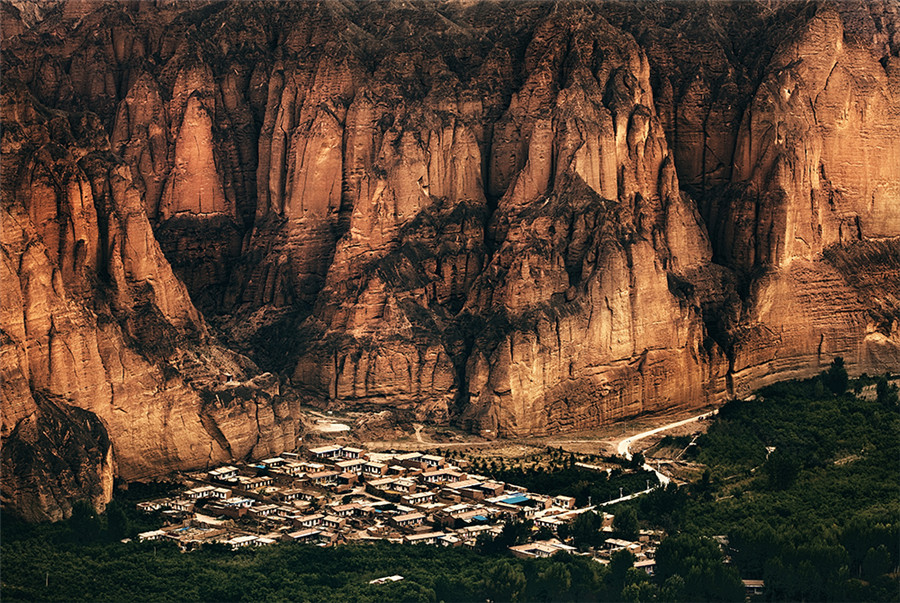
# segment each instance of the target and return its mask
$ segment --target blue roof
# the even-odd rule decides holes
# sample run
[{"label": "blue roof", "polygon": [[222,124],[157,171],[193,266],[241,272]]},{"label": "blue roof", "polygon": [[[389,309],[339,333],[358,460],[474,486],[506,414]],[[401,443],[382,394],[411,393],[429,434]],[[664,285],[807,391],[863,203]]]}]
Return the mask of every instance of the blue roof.
[{"label": "blue roof", "polygon": [[527,501],[530,499],[526,496],[521,494],[517,494],[500,501],[509,504],[519,504]]},{"label": "blue roof", "polygon": [[486,517],[481,515],[477,515],[473,518],[479,521],[484,522],[488,521]]}]

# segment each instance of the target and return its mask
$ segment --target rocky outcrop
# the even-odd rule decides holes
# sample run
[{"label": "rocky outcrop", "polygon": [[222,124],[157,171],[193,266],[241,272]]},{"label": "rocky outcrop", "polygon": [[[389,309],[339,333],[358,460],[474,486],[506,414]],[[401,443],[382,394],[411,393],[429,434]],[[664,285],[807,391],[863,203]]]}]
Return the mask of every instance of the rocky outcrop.
[{"label": "rocky outcrop", "polygon": [[[70,500],[84,498],[101,505],[110,499],[113,467],[126,480],[294,447],[291,412],[280,399],[277,378],[253,378],[257,368],[248,360],[218,346],[160,251],[127,167],[111,155],[104,130],[93,114],[67,114],[42,107],[21,87],[11,87],[3,93],[2,313],[0,320],[3,336],[3,412],[4,462],[16,465],[8,486],[4,477],[4,500],[20,506],[28,517],[58,518],[71,510]],[[48,480],[43,469],[58,468],[60,475]]]},{"label": "rocky outcrop", "polygon": [[[388,411],[398,420],[452,421],[492,435],[515,436],[589,427],[644,412],[716,403],[776,379],[815,374],[841,354],[852,372],[900,367],[893,254],[900,231],[899,16],[894,2],[641,4],[330,2],[65,4],[43,11],[6,3],[3,69],[40,102],[12,101],[4,115],[4,152],[15,168],[4,184],[4,267],[3,350],[5,436],[35,411],[32,392],[45,391],[96,415],[108,431],[119,472],[129,476],[278,449],[294,442],[293,408],[280,393],[280,382],[311,404]],[[208,324],[278,378],[257,376],[254,364],[217,344]]]},{"label": "rocky outcrop", "polygon": [[15,429],[3,440],[2,463],[4,478],[2,497],[3,504],[18,511],[24,519],[31,521],[63,517],[71,513],[72,502],[80,499],[102,509],[112,497],[115,463],[109,436],[102,422],[92,413],[36,391],[33,397],[34,406],[25,418],[15,424]]},{"label": "rocky outcrop", "polygon": [[747,271],[759,266],[786,266],[795,258],[814,259],[829,245],[873,237],[895,236],[900,229],[900,102],[891,91],[896,83],[897,57],[887,57],[883,67],[877,56],[846,33],[839,12],[823,6],[772,58],[769,69],[743,117],[736,144],[733,180],[740,192],[720,210],[712,231],[716,234],[736,224],[737,231],[720,237],[719,250],[723,260]]}]

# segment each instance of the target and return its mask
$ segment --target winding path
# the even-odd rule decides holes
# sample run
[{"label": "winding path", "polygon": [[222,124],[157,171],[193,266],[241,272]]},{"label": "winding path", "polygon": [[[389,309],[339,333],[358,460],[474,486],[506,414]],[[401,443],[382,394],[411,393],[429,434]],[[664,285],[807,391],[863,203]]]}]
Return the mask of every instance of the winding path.
[{"label": "winding path", "polygon": [[[630,436],[619,441],[617,445],[617,453],[623,456],[629,461],[633,458],[629,447],[635,442],[645,438],[667,430],[676,428],[717,414],[718,410],[716,409],[690,418],[675,422],[650,430]],[[643,468],[656,474],[662,486],[666,486],[671,480],[670,478],[645,462]]]}]

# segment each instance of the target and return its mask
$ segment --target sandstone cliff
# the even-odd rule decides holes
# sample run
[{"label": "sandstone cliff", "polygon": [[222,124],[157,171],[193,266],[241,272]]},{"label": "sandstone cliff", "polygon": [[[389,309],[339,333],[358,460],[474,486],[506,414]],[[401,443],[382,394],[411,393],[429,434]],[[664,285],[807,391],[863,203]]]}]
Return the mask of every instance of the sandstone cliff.
[{"label": "sandstone cliff", "polygon": [[[715,403],[776,379],[816,374],[841,354],[852,372],[900,368],[897,259],[900,230],[900,15],[894,2],[801,3],[381,2],[227,3],[67,3],[39,8],[21,0],[4,4],[4,77],[21,84],[4,109],[4,160],[17,167],[4,186],[5,297],[3,306],[4,438],[35,412],[34,392],[45,392],[100,417],[120,473],[128,478],[293,445],[296,425],[273,377],[256,377],[255,366],[216,341],[250,357],[310,404],[392,410],[412,420],[448,421],[503,437],[593,426],[642,412]],[[232,374],[234,382],[214,384],[216,374]],[[191,417],[175,427],[168,416]]]},{"label": "sandstone cliff", "polygon": [[295,425],[279,396],[277,379],[270,375],[254,376],[258,369],[248,360],[218,346],[158,247],[127,166],[110,154],[108,138],[94,114],[64,114],[40,105],[22,88],[10,87],[2,94],[3,135],[2,288],[3,378],[3,499],[31,518],[58,518],[68,513],[73,499],[85,498],[102,506],[111,496],[113,473],[129,480],[292,447],[296,440]]}]

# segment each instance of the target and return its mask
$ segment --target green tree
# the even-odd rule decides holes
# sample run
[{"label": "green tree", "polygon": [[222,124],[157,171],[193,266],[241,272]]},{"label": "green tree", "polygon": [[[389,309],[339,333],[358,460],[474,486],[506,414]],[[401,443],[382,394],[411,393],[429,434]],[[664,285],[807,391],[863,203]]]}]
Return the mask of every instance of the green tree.
[{"label": "green tree", "polygon": [[871,581],[891,571],[891,557],[886,546],[882,544],[874,548],[869,548],[862,562],[862,574],[865,579]]},{"label": "green tree", "polygon": [[622,591],[626,583],[626,579],[629,570],[633,568],[635,557],[631,552],[625,549],[621,549],[613,553],[610,559],[609,569],[609,573],[606,577],[606,584],[610,594],[613,598],[617,599],[621,597]]},{"label": "green tree", "polygon": [[648,580],[641,581],[627,584],[623,589],[620,597],[623,602],[636,603],[659,600],[660,592],[658,586]]},{"label": "green tree", "polygon": [[659,600],[666,601],[680,601],[685,600],[685,583],[683,578],[676,573],[665,580],[660,588],[659,595]]},{"label": "green tree", "polygon": [[582,549],[585,549],[598,543],[599,535],[599,531],[602,521],[595,513],[589,511],[577,515],[571,526],[570,532],[574,540],[575,545]]},{"label": "green tree", "polygon": [[817,399],[821,399],[825,397],[826,393],[826,387],[822,379],[816,378],[813,382],[813,396]]},{"label": "green tree", "polygon": [[657,578],[667,585],[669,579],[678,576],[683,580],[683,598],[692,601],[742,601],[744,597],[743,587],[736,568],[725,565],[722,554],[717,544],[712,540],[685,534],[679,534],[665,539],[657,550]]},{"label": "green tree", "polygon": [[484,580],[484,589],[490,600],[495,601],[519,601],[525,590],[527,583],[526,577],[521,567],[508,561],[502,561],[496,563],[492,566]]},{"label": "green tree", "polygon": [[753,519],[735,526],[729,533],[729,544],[731,557],[741,570],[742,576],[746,578],[762,579],[764,567],[767,559],[779,553],[781,547],[776,533],[771,526],[767,523]]},{"label": "green tree", "polygon": [[799,474],[800,470],[800,464],[794,456],[779,449],[771,453],[764,466],[765,471],[769,480],[770,487],[775,490],[784,490],[792,486]]},{"label": "green tree", "polygon": [[630,505],[619,510],[615,515],[613,521],[613,527],[617,534],[622,538],[632,540],[636,539],[639,535],[639,525],[637,515],[635,509]]},{"label": "green tree", "polygon": [[565,564],[555,562],[538,574],[537,587],[536,589],[538,598],[543,601],[557,601],[566,600],[572,585],[572,577],[571,573]]},{"label": "green tree", "polygon": [[79,500],[74,503],[72,509],[72,514],[69,523],[73,538],[75,541],[84,543],[96,541],[100,534],[100,522],[95,509],[90,503],[84,500]]},{"label": "green tree", "polygon": [[844,359],[841,357],[835,357],[832,362],[830,367],[823,375],[825,384],[835,395],[843,395],[847,390],[849,380],[847,372],[844,366]]},{"label": "green tree", "polygon": [[900,398],[898,398],[898,389],[896,385],[891,385],[884,376],[880,376],[876,382],[877,403],[887,406],[896,406],[900,402]]},{"label": "green tree", "polygon": [[642,452],[638,452],[633,455],[631,460],[629,463],[629,467],[636,469],[641,468],[645,462],[645,458]]},{"label": "green tree", "polygon": [[114,499],[107,507],[106,511],[107,525],[107,535],[112,540],[120,540],[129,535],[130,529],[130,522],[123,508],[121,503]]}]

